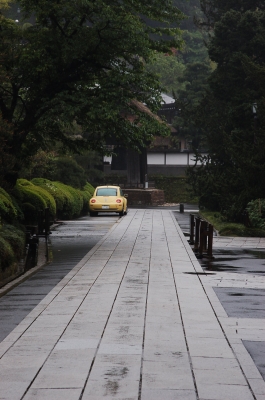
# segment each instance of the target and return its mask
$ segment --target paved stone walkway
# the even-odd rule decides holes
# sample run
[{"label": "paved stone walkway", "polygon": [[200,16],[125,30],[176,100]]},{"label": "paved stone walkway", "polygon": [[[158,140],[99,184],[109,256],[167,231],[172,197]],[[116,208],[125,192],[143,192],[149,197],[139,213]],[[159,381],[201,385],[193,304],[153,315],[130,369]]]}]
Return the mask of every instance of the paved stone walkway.
[{"label": "paved stone walkway", "polygon": [[219,236],[215,236],[214,239],[214,247],[217,248],[238,248],[249,249],[247,248],[256,249],[264,249],[265,247],[265,238],[263,237],[235,237]]},{"label": "paved stone walkway", "polygon": [[265,400],[265,383],[239,337],[235,320],[228,318],[213,289],[181,231],[172,213],[167,210],[130,210],[127,216],[120,219],[107,234],[10,334],[0,345],[0,399],[51,400],[99,400],[104,399],[145,400]]}]

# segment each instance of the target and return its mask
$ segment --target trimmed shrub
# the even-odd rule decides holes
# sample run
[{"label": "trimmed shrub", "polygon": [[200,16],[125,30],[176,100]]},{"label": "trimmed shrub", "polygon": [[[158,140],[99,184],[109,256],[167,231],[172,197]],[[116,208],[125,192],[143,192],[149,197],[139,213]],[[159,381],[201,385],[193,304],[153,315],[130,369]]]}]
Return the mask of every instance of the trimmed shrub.
[{"label": "trimmed shrub", "polygon": [[87,183],[84,187],[82,191],[81,190],[81,194],[83,198],[83,204],[82,213],[85,214],[89,211],[89,201],[93,195],[95,190],[93,186],[91,184]]},{"label": "trimmed shrub", "polygon": [[9,222],[11,222],[15,219],[17,218],[17,210],[13,203],[12,199],[10,196],[4,189],[0,188],[0,218],[1,218]]},{"label": "trimmed shrub", "polygon": [[30,182],[19,178],[14,189],[14,195],[18,200],[19,204],[21,204],[21,208],[24,213],[25,221],[27,223],[36,223],[38,219],[38,211],[43,210],[48,207],[47,203],[38,190],[36,192],[36,186]]},{"label": "trimmed shrub", "polygon": [[16,259],[19,260],[22,256],[24,252],[25,246],[25,232],[24,232],[20,229],[12,225],[6,224],[5,224],[0,231],[0,236],[8,242],[11,246],[14,253]]},{"label": "trimmed shrub", "polygon": [[50,210],[51,217],[55,217],[56,213],[56,203],[54,197],[43,187],[35,185],[33,182],[30,182],[24,179],[18,179],[17,181],[17,185],[22,186],[28,188],[37,194],[40,195],[45,202],[47,206]]},{"label": "trimmed shrub", "polygon": [[83,188],[83,191],[89,192],[91,196],[92,197],[94,193],[95,189],[91,184],[87,182]]},{"label": "trimmed shrub", "polygon": [[45,201],[47,205],[49,208],[51,216],[54,218],[56,214],[56,204],[55,200],[51,194],[45,189],[41,187],[34,185],[34,191],[40,195]]},{"label": "trimmed shrub", "polygon": [[63,191],[58,188],[53,182],[47,179],[41,178],[35,178],[30,181],[36,186],[41,187],[51,194],[55,201],[57,211],[63,209],[63,206],[66,200],[66,197]]},{"label": "trimmed shrub", "polygon": [[39,178],[34,178],[31,182],[35,185],[43,188],[49,192],[54,198],[56,203],[57,213],[58,218],[68,218],[77,217],[81,214],[87,213],[89,209],[89,201],[92,196],[94,192],[94,188],[91,184],[87,183],[82,190],[76,189],[70,186],[66,185],[61,182],[54,182],[47,179]]},{"label": "trimmed shrub", "polygon": [[80,216],[81,212],[83,208],[83,198],[81,194],[81,191],[70,186],[67,186],[67,190],[69,191],[72,196],[73,200],[72,207],[72,217],[76,217]]},{"label": "trimmed shrub", "polygon": [[62,208],[58,209],[57,208],[57,213],[58,217],[64,219],[68,219],[73,218],[75,211],[76,208],[79,208],[74,206],[75,200],[72,194],[69,190],[69,186],[66,185],[60,182],[53,182],[53,185],[63,194],[64,198],[64,200]]},{"label": "trimmed shrub", "polygon": [[164,190],[165,197],[165,201],[171,203],[180,203],[195,202],[198,200],[191,195],[191,191],[187,181],[186,177],[176,176],[166,176],[152,175],[154,176],[149,176],[149,180],[155,182],[156,189]]},{"label": "trimmed shrub", "polygon": [[83,198],[83,203],[82,214],[87,214],[89,210],[89,200],[90,200],[92,196],[90,192],[90,191],[84,189],[80,191],[81,195]]},{"label": "trimmed shrub", "polygon": [[0,234],[0,267],[1,271],[5,271],[15,260],[15,256],[11,246],[8,242],[9,241],[5,240]]},{"label": "trimmed shrub", "polygon": [[248,213],[249,219],[251,223],[251,226],[255,228],[265,229],[265,199],[257,199],[250,202],[249,202],[246,209]]}]

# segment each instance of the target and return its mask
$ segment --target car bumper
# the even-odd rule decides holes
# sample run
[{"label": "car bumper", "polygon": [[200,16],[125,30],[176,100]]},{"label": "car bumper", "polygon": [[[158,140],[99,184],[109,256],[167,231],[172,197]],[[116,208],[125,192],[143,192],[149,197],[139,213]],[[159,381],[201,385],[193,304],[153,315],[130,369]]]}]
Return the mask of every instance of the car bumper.
[{"label": "car bumper", "polygon": [[95,212],[121,212],[123,209],[123,205],[117,205],[119,206],[113,205],[108,205],[110,206],[102,205],[93,205],[95,206],[90,207],[92,206],[89,207],[90,211]]}]

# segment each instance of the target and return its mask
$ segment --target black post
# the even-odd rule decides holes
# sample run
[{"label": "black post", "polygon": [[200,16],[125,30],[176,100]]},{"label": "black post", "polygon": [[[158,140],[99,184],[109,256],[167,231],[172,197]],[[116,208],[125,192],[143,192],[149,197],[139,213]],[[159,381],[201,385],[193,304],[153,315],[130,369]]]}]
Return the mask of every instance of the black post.
[{"label": "black post", "polygon": [[44,216],[45,222],[44,220],[45,230],[45,236],[47,237],[49,235],[50,229],[50,222],[49,218],[50,216],[49,212],[49,208],[45,208],[45,212]]},{"label": "black post", "polygon": [[200,237],[200,227],[201,219],[198,217],[196,217],[195,220],[195,237],[194,248],[194,252],[197,252],[199,247]]},{"label": "black post", "polygon": [[209,224],[208,237],[208,247],[207,256],[208,256],[212,258],[212,254],[213,242],[213,225]]},{"label": "black post", "polygon": [[189,244],[193,245],[194,243],[194,234],[195,220],[195,216],[192,214],[190,214],[190,235]]}]

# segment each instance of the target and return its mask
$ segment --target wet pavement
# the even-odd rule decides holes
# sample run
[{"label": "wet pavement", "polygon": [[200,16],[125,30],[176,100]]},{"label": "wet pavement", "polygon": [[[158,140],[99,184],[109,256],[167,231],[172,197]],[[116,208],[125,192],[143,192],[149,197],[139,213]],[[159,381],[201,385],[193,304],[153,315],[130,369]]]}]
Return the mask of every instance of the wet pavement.
[{"label": "wet pavement", "polygon": [[[232,296],[240,290],[261,291],[265,288],[263,274],[250,274],[247,264],[243,273],[238,274],[239,264],[231,271],[225,269],[224,263],[238,263],[237,254],[229,254],[226,261],[218,248],[223,270],[205,271],[196,258],[175,219],[176,214],[164,209],[133,210],[117,222],[110,230],[39,303],[13,331],[0,343],[1,399],[48,400],[98,400],[102,399],[139,400],[263,400],[265,395],[265,384],[257,368],[262,369],[262,359],[259,354],[254,363],[249,354],[254,351],[252,347],[258,344],[260,352],[264,351],[265,324],[263,316],[229,316],[220,302],[219,294],[233,298],[242,299],[247,296]],[[251,265],[251,257],[247,254],[246,258]],[[218,270],[218,256],[214,260]],[[81,227],[78,236],[83,237]],[[255,270],[261,269],[255,264]]]},{"label": "wet pavement", "polygon": [[[244,327],[242,335],[242,339],[245,346],[265,380],[265,242],[263,238],[218,237],[214,236],[213,243],[213,259],[209,259],[205,258],[198,260],[204,271],[209,276],[213,288],[225,311],[229,317],[236,319],[238,324],[240,318],[244,323]],[[189,213],[188,209],[192,207],[188,205],[187,212],[182,214],[177,211],[174,214],[184,232],[189,232]],[[258,331],[256,337],[253,333],[254,341],[243,340],[244,337],[251,336],[250,330],[254,330],[253,325],[258,319]]]},{"label": "wet pavement", "polygon": [[118,218],[116,215],[104,216],[100,217],[95,220],[89,217],[85,217],[72,221],[65,221],[61,223],[54,228],[50,237],[50,257],[52,257],[52,261],[41,268],[33,275],[15,287],[2,297],[0,297],[0,340],[1,342],[28,314],[73,268],[95,245],[108,231]]}]

